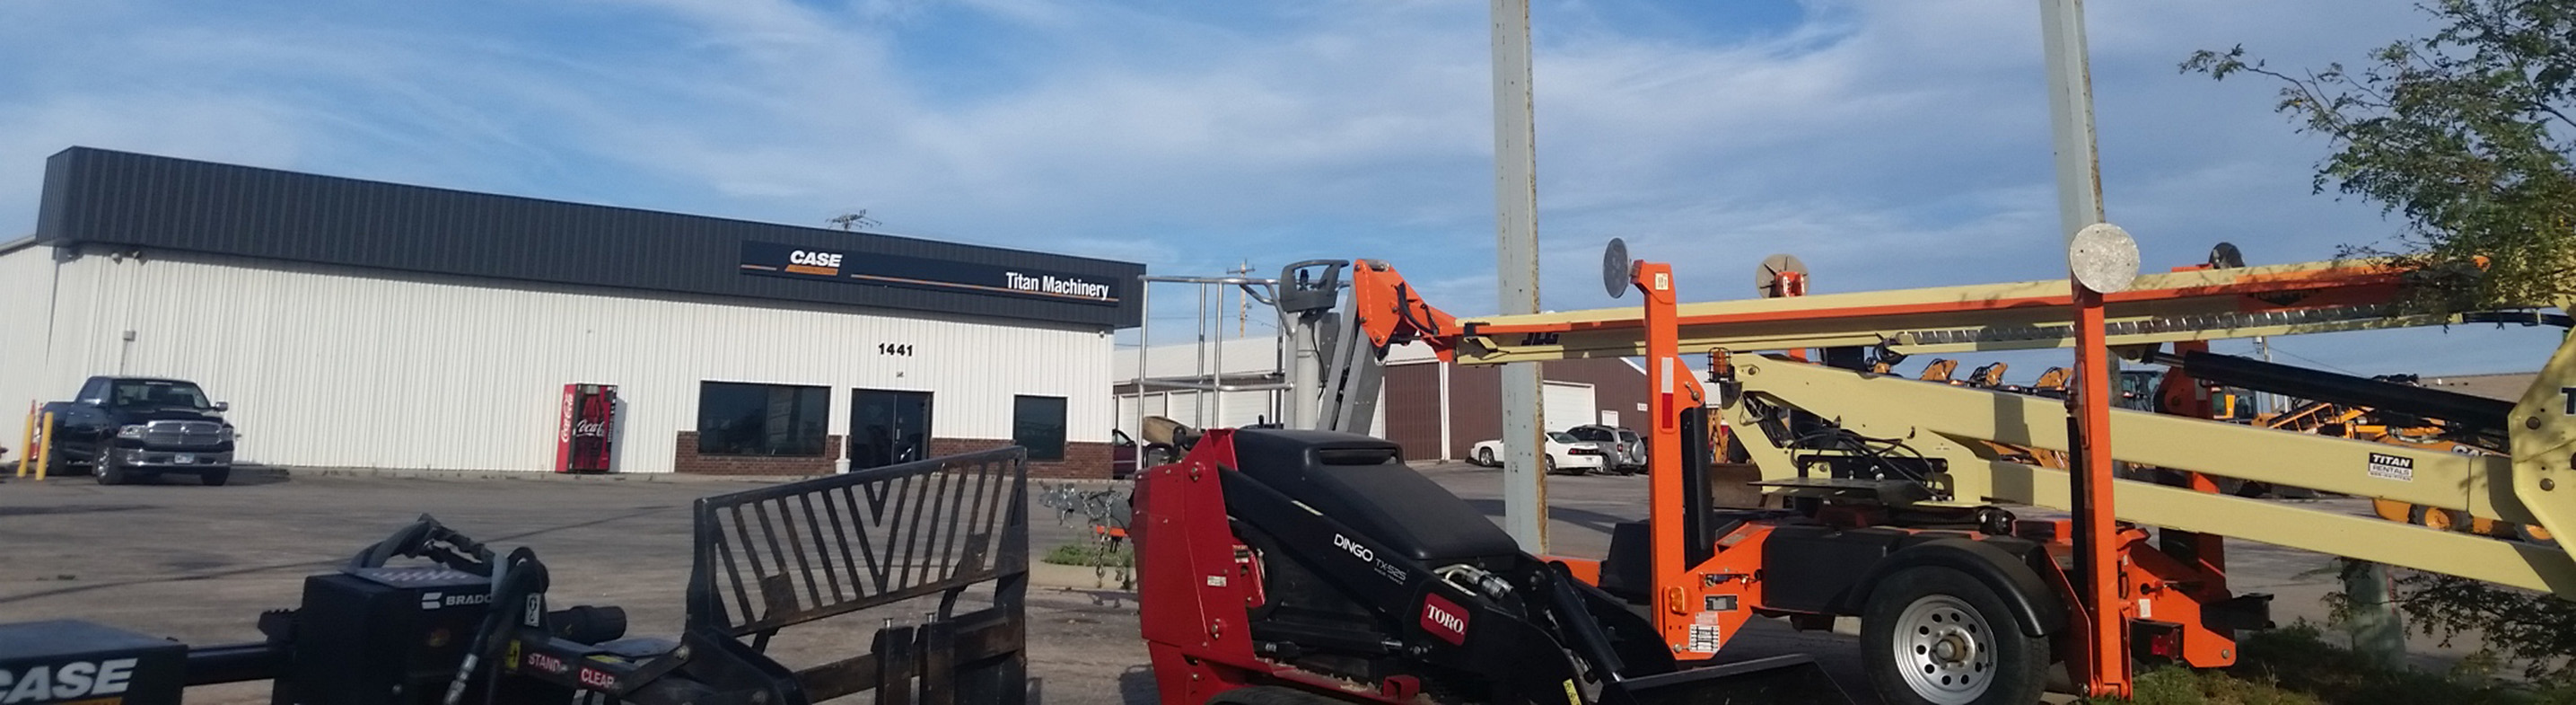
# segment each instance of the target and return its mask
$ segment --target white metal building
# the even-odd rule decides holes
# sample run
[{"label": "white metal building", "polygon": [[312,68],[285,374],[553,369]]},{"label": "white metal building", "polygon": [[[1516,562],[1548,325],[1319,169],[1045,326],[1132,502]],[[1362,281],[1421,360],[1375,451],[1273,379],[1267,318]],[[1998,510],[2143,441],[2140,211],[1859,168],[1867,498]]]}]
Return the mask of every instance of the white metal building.
[{"label": "white metal building", "polygon": [[[1145,355],[1143,414],[1168,417],[1185,424],[1208,428],[1237,427],[1282,420],[1285,390],[1273,388],[1285,385],[1276,337],[1249,337],[1210,341],[1207,345],[1179,344],[1153,346]],[[1119,428],[1134,428],[1137,411],[1137,348],[1118,348],[1113,359]],[[1217,391],[1207,387],[1232,387],[1233,391]]]},{"label": "white metal building", "polygon": [[[1197,427],[1236,427],[1280,419],[1285,390],[1265,389],[1284,382],[1276,336],[1154,346],[1147,354],[1140,378],[1135,348],[1119,348],[1115,360],[1118,427],[1134,428],[1141,403],[1144,415],[1161,415]],[[1462,460],[1473,443],[1501,437],[1500,381],[1495,368],[1462,366],[1440,361],[1430,347],[1416,343],[1392,348],[1384,360],[1384,380],[1370,425],[1373,434],[1403,445],[1408,460]],[[1647,391],[1643,368],[1632,359],[1596,358],[1543,362],[1542,420],[1550,430],[1590,424],[1616,425],[1643,423]],[[1213,391],[1210,387],[1232,387],[1238,391]]]},{"label": "white metal building", "polygon": [[486,195],[75,148],[50,159],[38,234],[0,249],[0,404],[65,399],[91,374],[193,379],[230,406],[242,463],[291,466],[547,471],[556,461],[563,384],[616,385],[612,470],[623,472],[807,473],[1017,443],[1032,446],[1034,471],[1106,477],[1114,409],[1111,330],[1134,325],[1138,307],[1121,297],[1143,271],[1140,265],[864,234]]}]

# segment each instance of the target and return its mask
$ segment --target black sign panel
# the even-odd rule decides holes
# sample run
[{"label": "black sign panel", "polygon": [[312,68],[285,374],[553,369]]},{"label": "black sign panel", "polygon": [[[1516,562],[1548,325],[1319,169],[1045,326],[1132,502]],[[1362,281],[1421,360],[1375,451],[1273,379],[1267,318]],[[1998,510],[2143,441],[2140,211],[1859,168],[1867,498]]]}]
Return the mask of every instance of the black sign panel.
[{"label": "black sign panel", "polygon": [[742,245],[741,271],[745,274],[1052,300],[1113,306],[1119,303],[1120,283],[1112,278],[925,258],[860,253],[745,240]]}]

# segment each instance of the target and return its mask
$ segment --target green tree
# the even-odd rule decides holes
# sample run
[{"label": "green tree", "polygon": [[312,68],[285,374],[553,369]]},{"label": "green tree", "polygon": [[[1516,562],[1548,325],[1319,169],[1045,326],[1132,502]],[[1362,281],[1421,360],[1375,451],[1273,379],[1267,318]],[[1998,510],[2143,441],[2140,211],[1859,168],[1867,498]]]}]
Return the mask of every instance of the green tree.
[{"label": "green tree", "polygon": [[[2366,64],[2355,70],[2336,62],[2321,70],[2276,70],[2241,47],[2193,53],[2180,68],[2220,80],[2239,75],[2263,76],[2279,83],[2278,112],[2291,117],[2299,131],[2327,137],[2332,151],[2317,164],[2312,187],[2368,200],[2404,222],[2406,229],[2388,243],[2347,245],[2342,255],[2391,256],[2422,273],[2412,304],[2445,311],[2557,304],[2576,292],[2576,173],[2571,173],[2571,140],[2576,131],[2576,0],[2437,0],[2417,6],[2437,29],[2430,35],[2396,41],[2370,52]],[[2491,655],[2523,663],[2526,675],[2576,683],[2576,604],[2542,594],[2441,575],[2409,574],[2397,581],[2396,600],[2418,629],[2447,641],[2463,635],[2477,635]]]},{"label": "green tree", "polygon": [[2221,80],[2241,74],[2268,77],[2281,83],[2277,111],[2292,117],[2299,131],[2325,136],[2334,150],[2317,165],[2313,185],[2320,194],[2329,188],[2376,203],[2408,226],[2390,242],[2346,245],[2342,255],[2391,256],[2423,272],[2413,304],[2443,310],[2554,304],[2576,293],[2576,234],[2576,181],[2569,158],[2576,113],[2576,0],[2441,0],[2418,6],[2440,28],[2430,35],[2393,42],[2370,53],[2366,65],[2354,71],[2337,62],[2322,70],[2287,71],[2271,68],[2240,45],[2226,51],[2196,51],[2180,68]]}]

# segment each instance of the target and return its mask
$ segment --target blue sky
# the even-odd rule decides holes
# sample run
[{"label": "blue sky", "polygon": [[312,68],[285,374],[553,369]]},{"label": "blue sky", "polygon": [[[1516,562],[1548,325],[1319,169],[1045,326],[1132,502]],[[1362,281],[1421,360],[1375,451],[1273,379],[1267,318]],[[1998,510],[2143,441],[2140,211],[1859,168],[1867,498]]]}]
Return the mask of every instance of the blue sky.
[{"label": "blue sky", "polygon": [[[1245,259],[1264,270],[1299,259],[1367,257],[1392,261],[1442,305],[1464,314],[1493,309],[1490,66],[1484,1],[612,0],[521,2],[21,0],[0,7],[0,230],[32,230],[42,157],[74,144],[466,189],[800,224],[865,207],[885,232],[1143,261],[1158,273],[1211,273]],[[1770,252],[1795,252],[1815,270],[1817,292],[2050,278],[2061,273],[2035,3],[2027,0],[1743,1],[1535,0],[1543,295],[1551,309],[1607,306],[1595,280],[1600,243],[1624,236],[1638,255],[1675,261],[1691,300],[1743,296],[1753,264]],[[2256,263],[2326,259],[2338,244],[2379,241],[2395,231],[2371,206],[2309,194],[2309,169],[2326,147],[2271,113],[2272,86],[2178,75],[2173,66],[2192,50],[2243,43],[2287,66],[2357,60],[2367,48],[2427,26],[2407,3],[2094,0],[2089,6],[2105,185],[2111,218],[2137,234],[2150,269],[2196,262],[2214,241],[2236,241]],[[2279,340],[2278,349],[2344,370],[2454,373],[2536,369],[2550,343],[2540,332],[2462,331]],[[1159,308],[1157,326],[1188,327],[1189,308]]]}]

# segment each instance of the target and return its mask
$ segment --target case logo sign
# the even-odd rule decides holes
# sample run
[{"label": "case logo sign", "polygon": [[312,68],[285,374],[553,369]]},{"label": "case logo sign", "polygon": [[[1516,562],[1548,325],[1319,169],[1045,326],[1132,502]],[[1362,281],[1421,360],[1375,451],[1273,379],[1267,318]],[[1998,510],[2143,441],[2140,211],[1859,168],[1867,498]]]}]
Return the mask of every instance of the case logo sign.
[{"label": "case logo sign", "polygon": [[1426,594],[1420,625],[1425,631],[1454,645],[1463,645],[1469,623],[1466,610],[1436,593]]},{"label": "case logo sign", "polygon": [[834,276],[838,274],[844,255],[843,253],[806,250],[792,250],[788,259],[787,272],[825,276]]},{"label": "case logo sign", "polygon": [[127,691],[132,672],[140,660],[135,657],[97,661],[80,661],[50,665],[39,665],[22,669],[0,669],[0,694],[0,705],[15,705],[121,694]]},{"label": "case logo sign", "polygon": [[835,283],[936,291],[1020,299],[1114,306],[1121,302],[1119,275],[1092,273],[1081,274],[967,260],[828,250],[774,242],[743,241],[738,269],[741,274]]},{"label": "case logo sign", "polygon": [[2414,465],[2413,459],[2401,456],[2371,452],[2368,457],[2367,474],[2374,478],[2402,481],[2412,481]]}]

